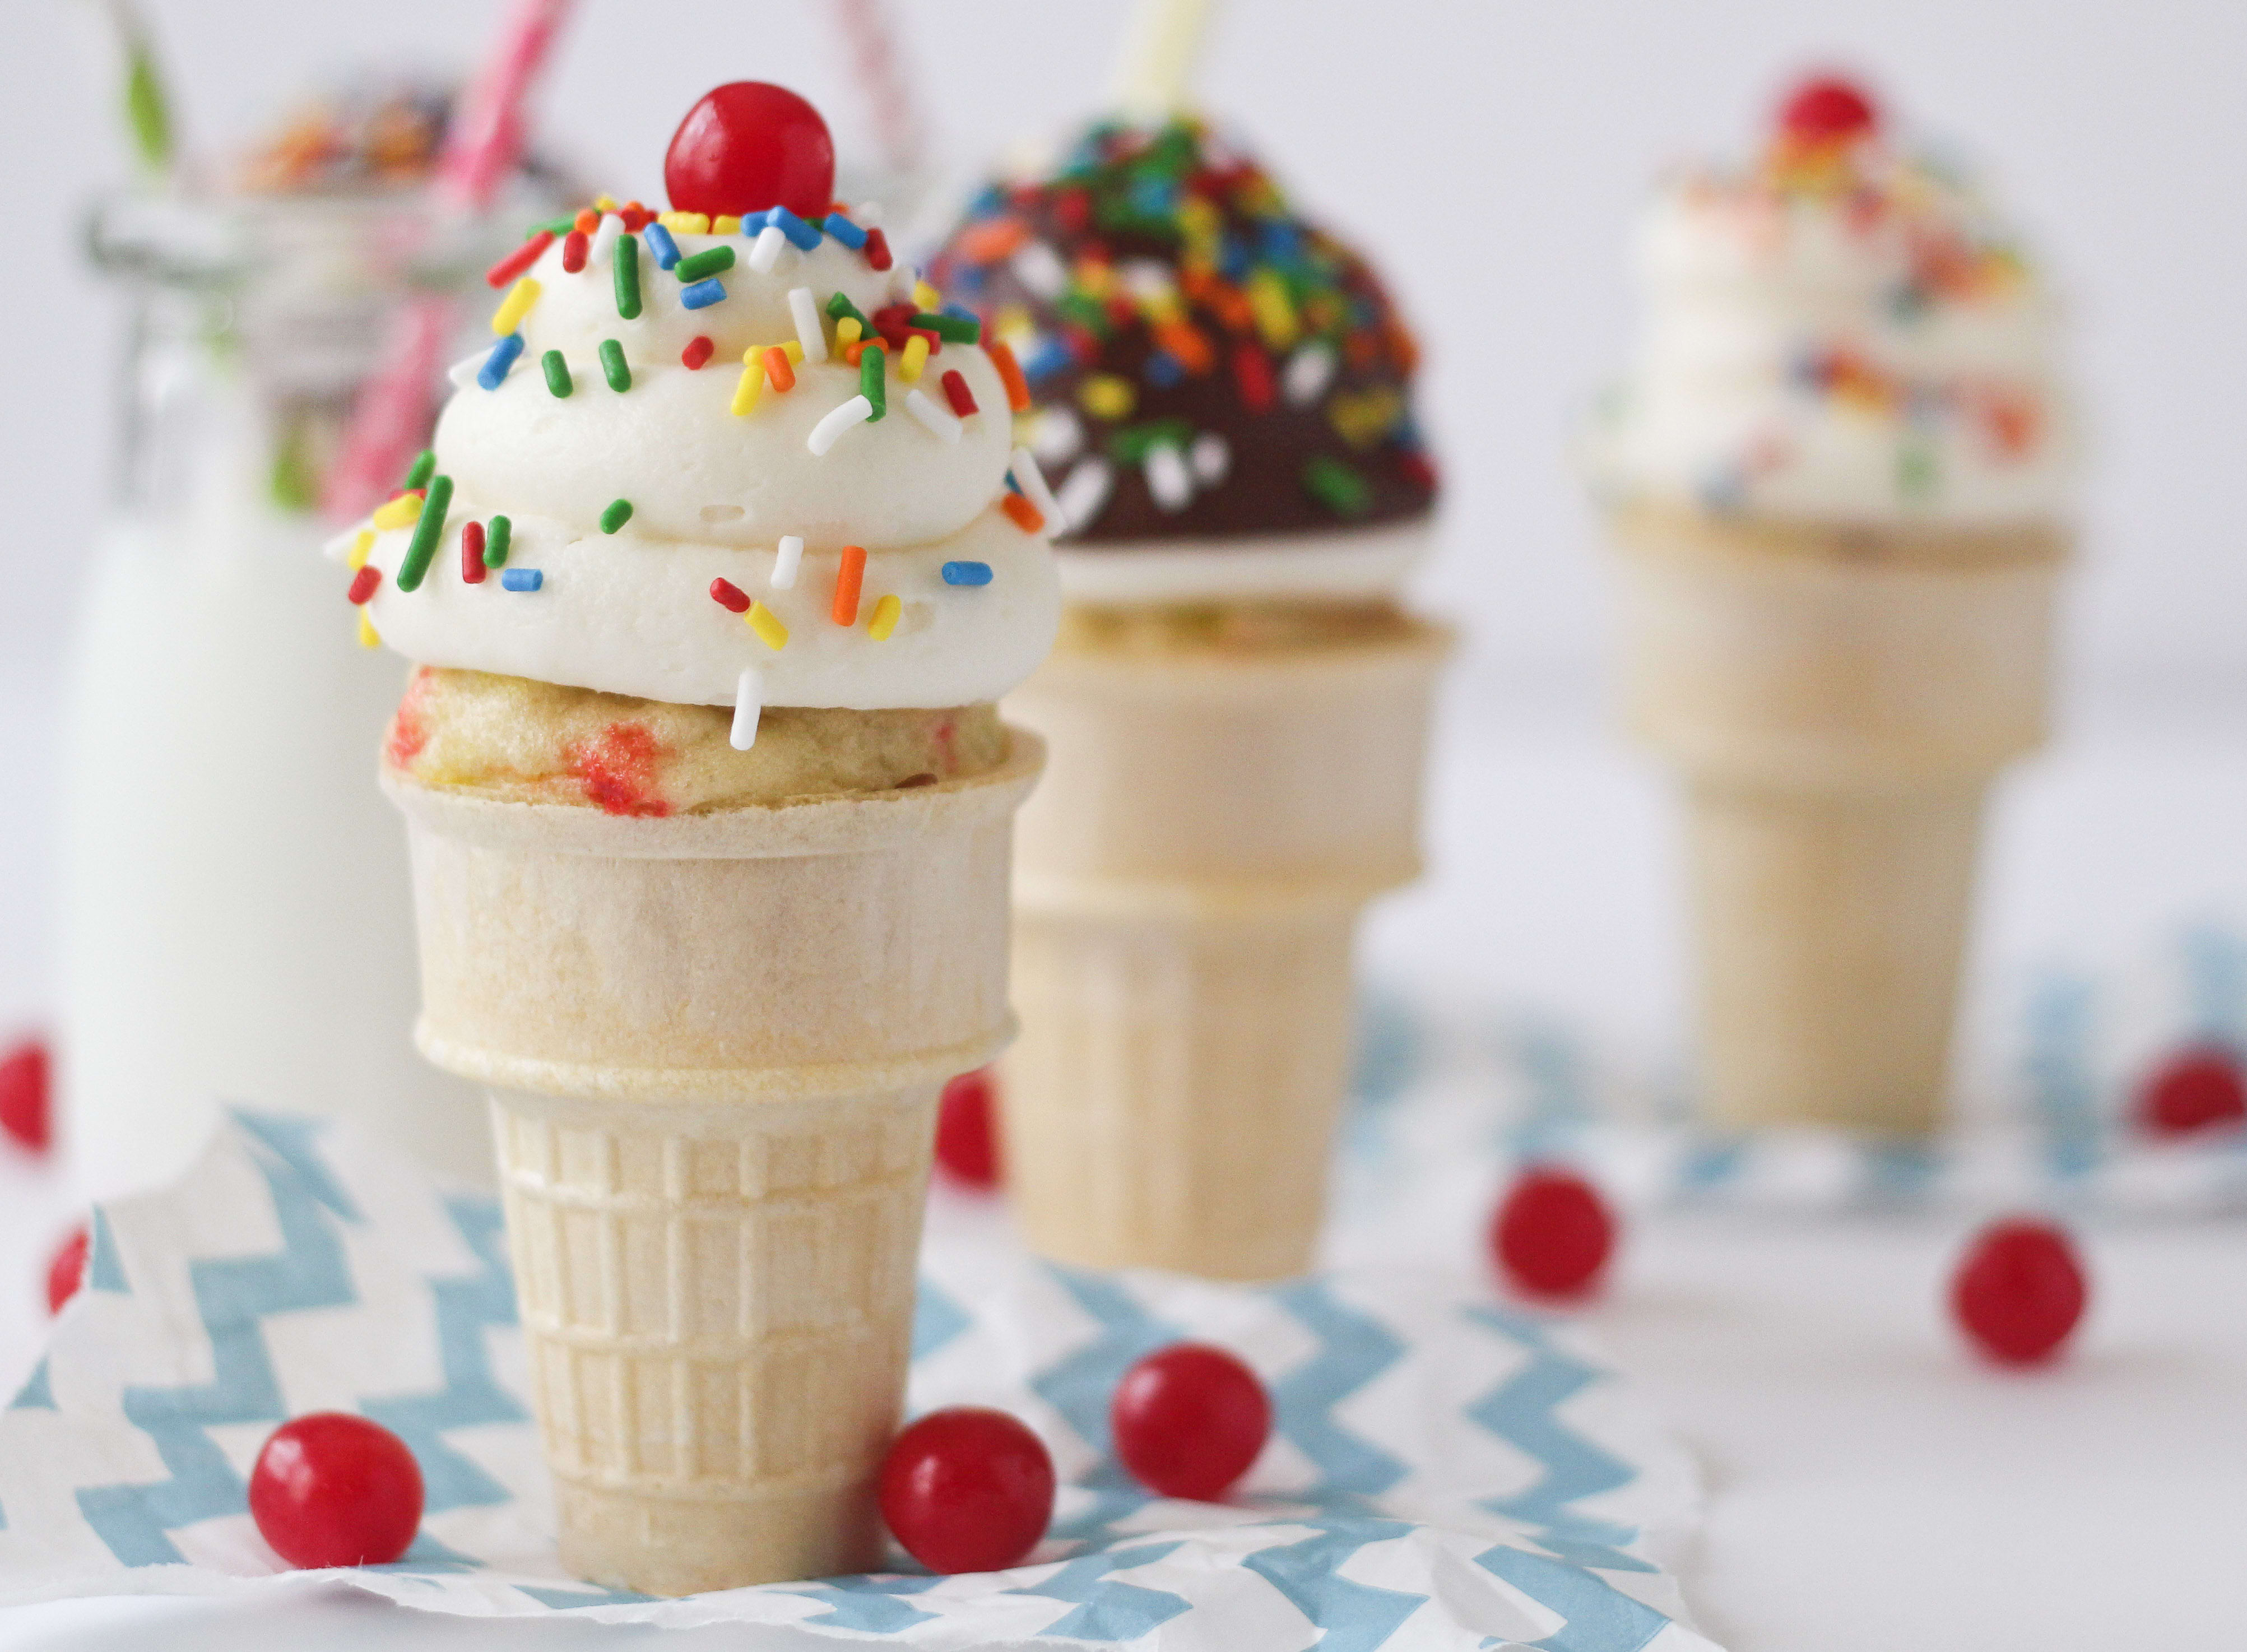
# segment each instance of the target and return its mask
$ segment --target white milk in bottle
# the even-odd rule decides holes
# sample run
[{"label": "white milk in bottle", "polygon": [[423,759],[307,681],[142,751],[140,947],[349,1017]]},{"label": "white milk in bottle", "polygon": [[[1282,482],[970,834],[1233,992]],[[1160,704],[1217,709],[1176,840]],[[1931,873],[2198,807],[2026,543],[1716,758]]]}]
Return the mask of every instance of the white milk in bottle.
[{"label": "white milk in bottle", "polygon": [[184,1170],[227,1105],[350,1118],[454,1175],[488,1181],[491,1157],[482,1096],[420,1060],[410,1039],[418,993],[406,850],[396,816],[377,790],[378,750],[405,672],[394,654],[359,645],[343,570],[317,553],[330,531],[311,507],[353,392],[378,359],[408,275],[462,284],[473,270],[402,268],[421,236],[420,196],[113,202],[96,214],[94,252],[134,289],[120,495],[99,538],[67,683],[59,1117],[77,1178],[90,1198],[147,1185]]}]

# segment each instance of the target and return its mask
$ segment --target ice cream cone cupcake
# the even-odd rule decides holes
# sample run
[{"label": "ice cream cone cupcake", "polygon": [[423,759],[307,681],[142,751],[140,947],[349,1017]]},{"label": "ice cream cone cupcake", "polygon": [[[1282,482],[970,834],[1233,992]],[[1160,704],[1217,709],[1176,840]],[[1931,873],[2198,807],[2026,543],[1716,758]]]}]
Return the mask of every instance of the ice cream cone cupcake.
[{"label": "ice cream cone cupcake", "polygon": [[1429,543],[1435,482],[1410,411],[1413,343],[1367,263],[1294,213],[1272,178],[1195,119],[1100,125],[1081,135],[1055,170],[986,190],[935,264],[936,275],[1013,350],[1026,384],[1017,433],[1048,473],[1070,538],[1058,558],[1066,606],[1056,653],[1008,702],[1008,713],[1048,736],[1051,771],[1023,818],[1017,849],[1015,980],[1024,1031],[1001,1073],[1004,1157],[1010,1199],[1033,1249],[1080,1265],[1158,1266],[1227,1279],[1281,1277],[1309,1265],[1349,1068],[1353,932],[1366,902],[1417,875],[1420,782],[1431,692],[1447,639],[1398,605],[1399,584]]},{"label": "ice cream cone cupcake", "polygon": [[1846,82],[1820,79],[1787,100],[1763,158],[1745,171],[1691,170],[1662,189],[1641,246],[1649,314],[1636,367],[1601,412],[1589,456],[1618,556],[1623,708],[1631,731],[1685,782],[1705,1115],[1725,1128],[1810,1123],[1912,1136],[1940,1124],[1985,796],[1993,778],[2044,738],[2054,589],[2068,550],[2076,451],[2056,371],[2052,300],[1999,221],[1959,176],[1892,145],[1866,94]]},{"label": "ice cream cone cupcake", "polygon": [[871,1568],[883,1553],[872,1483],[901,1404],[934,1106],[943,1082],[1005,1045],[1011,817],[1040,768],[1040,742],[1001,723],[994,705],[1047,651],[1060,607],[1048,543],[1013,490],[1007,384],[968,317],[946,311],[892,260],[877,224],[830,201],[831,157],[816,113],[779,88],[741,85],[712,93],[682,126],[666,168],[672,212],[602,200],[537,236],[501,270],[495,346],[468,365],[410,489],[339,542],[367,631],[421,664],[391,729],[382,776],[409,823],[421,950],[424,1053],[489,1089],[536,1410],[557,1488],[563,1564],[591,1580],[662,1595]]}]

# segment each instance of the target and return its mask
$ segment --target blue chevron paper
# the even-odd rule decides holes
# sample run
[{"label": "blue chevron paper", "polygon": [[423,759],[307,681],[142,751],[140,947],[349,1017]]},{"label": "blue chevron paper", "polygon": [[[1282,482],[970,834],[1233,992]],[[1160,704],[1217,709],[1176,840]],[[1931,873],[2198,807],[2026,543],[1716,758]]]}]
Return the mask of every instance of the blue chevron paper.
[{"label": "blue chevron paper", "polygon": [[[2182,1218],[2247,1212],[2247,1129],[2152,1140],[2129,1117],[2135,1088],[2162,1058],[2191,1046],[2231,1050],[2247,1062],[2247,936],[2204,924],[2172,938],[2160,968],[2095,972],[2048,966],[2021,980],[2007,1017],[2002,1068],[1969,1085],[1958,1127],[1929,1143],[1906,1143],[1816,1128],[1714,1135],[1693,1123],[1690,1088],[1675,1071],[1637,1071],[1566,1024],[1529,1014],[1446,1020],[1406,1000],[1385,997],[1370,1006],[1361,1027],[1360,1102],[1347,1134],[1342,1226],[1377,1240],[1346,1253],[1398,1254],[1398,1234],[1478,1206],[1517,1164],[1558,1160],[1581,1165],[1624,1205],[1745,1208],[1813,1215],[1932,1205],[1971,1215],[2039,1206],[2075,1219]],[[1458,1234],[1449,1231],[1404,1248],[1458,1254]]]},{"label": "blue chevron paper", "polygon": [[[551,1498],[524,1399],[523,1360],[495,1207],[438,1189],[393,1157],[304,1120],[239,1114],[181,1185],[100,1212],[88,1286],[62,1314],[47,1358],[0,1420],[0,1600],[125,1592],[202,1593],[273,1587],[279,1568],[244,1511],[244,1476],[265,1433],[290,1414],[352,1408],[383,1421],[413,1444],[429,1488],[422,1535],[401,1563],[337,1575],[407,1607],[475,1614],[575,1613],[659,1623],[729,1620],[944,1651],[1000,1643],[1409,1652],[1416,1647],[1536,1647],[1554,1652],[1714,1652],[1688,1626],[1662,1554],[1690,1526],[1697,1497],[1690,1464],[1636,1406],[1626,1386],[1550,1323],[1512,1312],[1456,1280],[1390,1269],[1348,1270],[1265,1290],[1033,1265],[992,1235],[955,1230],[929,1246],[912,1382],[912,1408],[973,1402],[1011,1409],[1046,1438],[1064,1482],[1051,1537],[1028,1566],[987,1576],[877,1575],[732,1591],[681,1604],[606,1591],[568,1579],[553,1561]],[[1275,1438],[1233,1500],[1222,1505],[1158,1499],[1137,1488],[1113,1459],[1104,1416],[1114,1379],[1139,1354],[1185,1336],[1222,1341],[1260,1371],[1275,1398]]]}]

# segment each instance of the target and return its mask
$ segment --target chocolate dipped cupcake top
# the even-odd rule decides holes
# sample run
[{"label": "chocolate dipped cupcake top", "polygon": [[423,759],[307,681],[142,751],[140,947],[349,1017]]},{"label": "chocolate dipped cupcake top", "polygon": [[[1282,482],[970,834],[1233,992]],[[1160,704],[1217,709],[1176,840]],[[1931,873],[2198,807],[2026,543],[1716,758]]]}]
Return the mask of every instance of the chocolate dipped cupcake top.
[{"label": "chocolate dipped cupcake top", "polygon": [[985,188],[932,266],[933,280],[1014,351],[1034,400],[1018,431],[1051,476],[1071,542],[1062,555],[1064,592],[1090,600],[1390,593],[1424,543],[1437,484],[1410,405],[1417,348],[1379,280],[1362,256],[1295,213],[1272,177],[1193,118],[1182,117],[1152,128],[1104,121],[1086,130],[1048,176]]}]

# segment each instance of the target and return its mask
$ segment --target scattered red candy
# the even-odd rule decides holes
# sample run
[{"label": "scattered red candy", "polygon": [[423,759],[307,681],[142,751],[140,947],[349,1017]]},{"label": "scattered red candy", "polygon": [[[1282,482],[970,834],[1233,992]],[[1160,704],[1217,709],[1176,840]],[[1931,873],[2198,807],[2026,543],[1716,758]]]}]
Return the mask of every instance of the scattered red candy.
[{"label": "scattered red candy", "polygon": [[1261,1382],[1242,1362],[1220,1348],[1182,1342],[1149,1355],[1129,1369],[1115,1391],[1110,1413],[1117,1455],[1132,1475],[1160,1496],[1214,1501],[1247,1471],[1261,1451],[1271,1430],[1272,1405]]},{"label": "scattered red candy", "polygon": [[1788,136],[1812,144],[1837,142],[1872,134],[1879,126],[1878,110],[1868,94],[1852,82],[1838,77],[1820,76],[1806,80],[1784,102],[1778,115],[1780,130]]},{"label": "scattered red candy", "polygon": [[297,1417],[274,1431],[262,1448],[249,1481],[249,1505],[259,1531],[274,1551],[293,1567],[309,1568],[391,1563],[401,1557],[411,1545],[421,1519],[425,1489],[419,1466],[406,1443],[383,1426],[352,1413],[324,1412]]},{"label": "scattered red candy", "polygon": [[1587,1294],[1595,1287],[1615,1245],[1615,1222],[1602,1198],[1586,1181],[1567,1170],[1532,1166],[1520,1175],[1492,1217],[1488,1239],[1501,1271],[1514,1288],[1526,1295],[1566,1299]]},{"label": "scattered red candy", "polygon": [[706,335],[697,335],[690,340],[681,352],[682,365],[691,371],[699,371],[710,359],[714,349],[713,340]]},{"label": "scattered red candy", "polygon": [[89,1230],[82,1223],[66,1237],[50,1259],[46,1276],[46,1297],[51,1314],[58,1314],[81,1287],[85,1271],[90,1241]]},{"label": "scattered red candy", "polygon": [[742,215],[781,205],[806,220],[823,217],[832,198],[835,163],[832,140],[826,124],[813,106],[793,92],[768,83],[741,81],[719,86],[700,99],[680,123],[666,154],[665,184],[673,210],[707,214]]},{"label": "scattered red candy", "polygon": [[1970,1248],[1951,1282],[1951,1308],[1957,1323],[1984,1355],[2001,1364],[2029,1364],[2046,1360],[2061,1346],[2081,1316],[2087,1296],[2086,1280],[2065,1230],[2037,1219],[2011,1219],[1985,1227]]},{"label": "scattered red candy", "polygon": [[935,1140],[935,1161],[951,1179],[967,1187],[987,1190],[997,1187],[1001,1178],[995,1110],[994,1079],[987,1068],[959,1075],[946,1084],[940,1102]]},{"label": "scattered red candy", "polygon": [[2151,1074],[2138,1092],[2136,1118],[2142,1129],[2157,1135],[2184,1135],[2247,1122],[2247,1075],[2243,1075],[2238,1056],[2221,1046],[2205,1045],[2187,1048],[2168,1059]]},{"label": "scattered red candy", "polygon": [[946,1573],[1001,1570],[1022,1560],[1042,1536],[1052,1516],[1055,1477],[1047,1448],[1029,1429],[1007,1412],[960,1406],[931,1413],[906,1427],[891,1444],[880,1472],[879,1501],[884,1519],[898,1540],[915,1558],[934,1571]]},{"label": "scattered red candy", "polygon": [[15,1045],[0,1061],[0,1130],[31,1152],[44,1152],[51,1143],[50,1066],[47,1050],[42,1041],[32,1038]]}]

